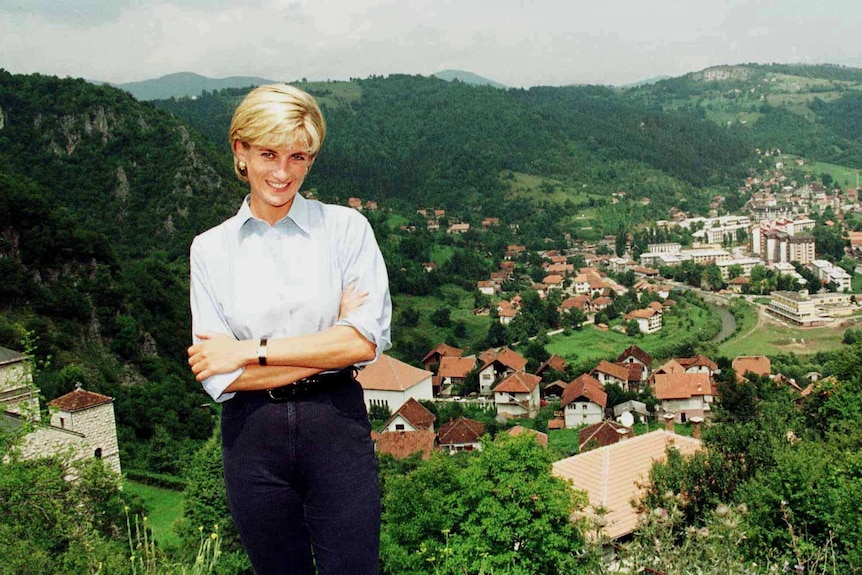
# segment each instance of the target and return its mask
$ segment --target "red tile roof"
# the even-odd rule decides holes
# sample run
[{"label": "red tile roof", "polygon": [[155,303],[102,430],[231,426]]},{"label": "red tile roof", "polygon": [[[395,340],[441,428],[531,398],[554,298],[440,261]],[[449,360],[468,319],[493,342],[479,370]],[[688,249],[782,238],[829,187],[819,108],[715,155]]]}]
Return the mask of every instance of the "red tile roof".
[{"label": "red tile roof", "polygon": [[436,346],[423,357],[422,362],[423,364],[436,355],[440,357],[459,357],[463,354],[463,350],[449,345],[445,343],[441,343]]},{"label": "red tile roof", "polygon": [[592,370],[591,375],[599,372],[611,376],[624,382],[628,380],[629,373],[628,368],[603,360]]},{"label": "red tile roof", "polygon": [[537,375],[541,374],[545,370],[550,368],[556,371],[563,371],[566,369],[567,365],[566,361],[563,358],[556,354],[552,354],[547,360],[540,365],[536,372]]},{"label": "red tile roof", "polygon": [[471,443],[477,443],[479,439],[485,432],[484,424],[478,421],[466,418],[462,416],[441,426],[438,432],[439,445],[447,445]]},{"label": "red tile roof", "polygon": [[516,371],[522,371],[527,364],[527,360],[522,356],[507,347],[504,347],[497,351],[488,350],[479,355],[479,359],[483,362],[482,369],[495,361]]},{"label": "red tile roof", "polygon": [[438,375],[442,377],[459,378],[465,378],[469,372],[476,367],[476,360],[475,356],[469,356],[467,357],[445,357],[441,358],[438,370]]},{"label": "red tile roof", "polygon": [[547,424],[548,430],[565,429],[565,421],[562,419],[550,419]]},{"label": "red tile roof", "polygon": [[409,398],[390,418],[390,421],[399,415],[409,422],[412,426],[418,430],[428,430],[433,431],[433,427],[436,416],[430,411],[413,398]]},{"label": "red tile roof", "polygon": [[636,345],[632,345],[619,355],[616,361],[621,362],[630,356],[635,358],[648,367],[650,367],[653,360],[652,356],[637,346]]},{"label": "red tile roof", "polygon": [[574,401],[583,397],[599,405],[604,408],[607,402],[607,395],[601,383],[593,377],[587,374],[583,374],[567,385],[561,398],[561,408]]},{"label": "red tile roof", "polygon": [[692,397],[715,396],[716,393],[710,381],[709,374],[705,373],[672,373],[670,374],[657,374],[655,377],[655,394],[657,399],[662,400],[687,399]]},{"label": "red tile roof", "polygon": [[642,486],[648,479],[649,470],[654,462],[665,460],[667,448],[673,447],[686,456],[701,448],[700,440],[661,430],[657,430],[604,447],[573,456],[553,463],[552,474],[572,482],[572,488],[587,492],[590,506],[594,509],[601,507],[607,510],[605,533],[613,540],[632,532],[639,517],[630,502],[642,496]]},{"label": "red tile roof", "polygon": [[583,452],[587,443],[593,440],[597,443],[596,447],[602,447],[616,443],[632,430],[622,425],[610,420],[605,420],[601,422],[591,425],[579,430],[579,451]]},{"label": "red tile roof", "polygon": [[493,390],[494,392],[509,393],[531,393],[542,379],[538,376],[521,372],[515,372],[502,380]]},{"label": "red tile roof", "polygon": [[691,367],[707,367],[714,372],[718,370],[718,365],[705,356],[699,354],[689,358],[677,358],[677,362],[685,368],[687,369]]},{"label": "red tile roof", "polygon": [[48,403],[49,406],[55,407],[63,411],[74,412],[90,408],[99,405],[112,402],[114,398],[100,394],[81,389],[77,389],[69,393],[53,400]]},{"label": "red tile roof", "polygon": [[371,435],[377,451],[381,453],[387,453],[398,459],[404,458],[421,451],[423,459],[429,459],[436,443],[436,434],[432,431],[420,430],[418,431],[402,431],[378,433],[373,431]]},{"label": "red tile roof", "polygon": [[739,380],[744,379],[745,373],[750,372],[760,376],[767,376],[771,374],[771,362],[769,358],[764,356],[739,356],[732,361],[732,366]]},{"label": "red tile roof", "polygon": [[548,434],[524,427],[520,425],[517,425],[507,430],[507,433],[512,436],[518,436],[524,434],[532,435],[539,444],[543,446],[548,446]]},{"label": "red tile roof", "polygon": [[359,371],[357,378],[363,389],[389,391],[404,391],[432,377],[432,372],[412,366],[385,354],[381,354],[377,360]]}]

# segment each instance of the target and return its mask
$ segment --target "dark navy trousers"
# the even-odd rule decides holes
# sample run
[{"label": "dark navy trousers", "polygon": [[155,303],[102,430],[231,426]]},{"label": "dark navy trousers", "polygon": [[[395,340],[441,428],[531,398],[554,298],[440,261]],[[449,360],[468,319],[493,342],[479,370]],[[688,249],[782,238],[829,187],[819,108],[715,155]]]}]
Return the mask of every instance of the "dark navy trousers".
[{"label": "dark navy trousers", "polygon": [[239,392],[222,406],[222,450],[228,503],[243,544],[257,575],[377,575],[379,558],[380,496],[376,463],[362,388],[354,379],[344,385],[305,398],[273,403],[264,392]]}]

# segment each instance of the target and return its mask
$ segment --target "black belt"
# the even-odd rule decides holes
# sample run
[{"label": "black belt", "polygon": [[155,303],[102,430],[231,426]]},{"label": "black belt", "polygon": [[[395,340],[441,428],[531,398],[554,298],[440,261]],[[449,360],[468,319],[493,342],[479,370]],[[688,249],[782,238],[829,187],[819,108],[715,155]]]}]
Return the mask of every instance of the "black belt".
[{"label": "black belt", "polygon": [[299,400],[341,387],[355,380],[357,368],[353,366],[339,371],[320,374],[302,379],[287,385],[266,390],[262,390],[271,402],[282,402]]}]

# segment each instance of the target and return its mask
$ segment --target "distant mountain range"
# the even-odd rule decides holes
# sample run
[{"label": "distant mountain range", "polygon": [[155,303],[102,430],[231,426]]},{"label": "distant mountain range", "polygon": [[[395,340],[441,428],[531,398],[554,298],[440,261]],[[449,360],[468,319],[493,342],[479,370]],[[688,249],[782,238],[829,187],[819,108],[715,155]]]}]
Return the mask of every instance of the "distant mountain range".
[{"label": "distant mountain range", "polygon": [[[242,88],[272,83],[278,81],[259,77],[245,76],[234,76],[216,79],[189,72],[180,72],[153,79],[111,85],[129,92],[139,101],[160,100],[173,98],[194,97],[200,96],[203,91],[215,91],[227,88]],[[445,70],[432,75],[436,77],[448,81],[459,81],[469,85],[486,85],[498,88],[503,88],[507,86],[473,73],[459,70]]]},{"label": "distant mountain range", "polygon": [[137,100],[147,100],[168,99],[174,97],[197,97],[204,91],[215,91],[227,88],[237,88],[262,85],[275,82],[273,80],[257,77],[234,76],[225,78],[216,79],[189,72],[183,72],[166,75],[160,78],[112,85],[131,93]]},{"label": "distant mountain range", "polygon": [[452,81],[457,80],[470,85],[486,85],[498,88],[506,88],[506,86],[484,77],[470,72],[457,70],[444,70],[433,74],[433,76],[447,81]]}]

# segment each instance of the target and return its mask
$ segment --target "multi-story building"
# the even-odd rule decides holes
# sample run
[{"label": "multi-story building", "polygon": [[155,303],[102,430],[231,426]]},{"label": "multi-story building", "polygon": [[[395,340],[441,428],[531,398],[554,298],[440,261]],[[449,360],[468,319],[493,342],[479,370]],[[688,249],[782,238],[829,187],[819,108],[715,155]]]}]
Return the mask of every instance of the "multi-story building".
[{"label": "multi-story building", "polygon": [[716,262],[722,274],[723,279],[727,280],[730,276],[729,272],[729,268],[735,265],[742,267],[742,276],[748,277],[751,273],[752,268],[757,265],[763,264],[763,261],[757,258],[747,257],[749,258],[737,258]]},{"label": "multi-story building", "polygon": [[781,317],[799,325],[806,326],[814,325],[820,322],[821,318],[816,308],[814,300],[811,299],[807,290],[803,290],[799,292],[789,291],[774,291],[770,293],[770,302],[768,307],[769,311]]},{"label": "multi-story building", "polygon": [[809,218],[762,221],[750,229],[751,251],[767,263],[796,261],[806,265],[815,259],[815,247],[813,235],[802,233],[814,227],[815,222]]},{"label": "multi-story building", "polygon": [[817,275],[819,279],[825,283],[834,283],[837,292],[848,291],[851,289],[851,276],[843,269],[825,260],[818,259],[811,262],[811,266]]},{"label": "multi-story building", "polygon": [[717,248],[693,248],[680,251],[680,256],[683,261],[690,260],[698,264],[707,264],[714,263],[718,264],[725,261],[731,260],[733,256],[725,250]]},{"label": "multi-story building", "polygon": [[711,218],[690,218],[680,222],[680,226],[688,229],[692,227],[696,224],[702,224],[702,228],[693,233],[692,236],[700,241],[703,241],[710,244],[716,244],[735,243],[738,230],[743,230],[747,233],[751,225],[750,217],[744,216],[731,215]]}]

